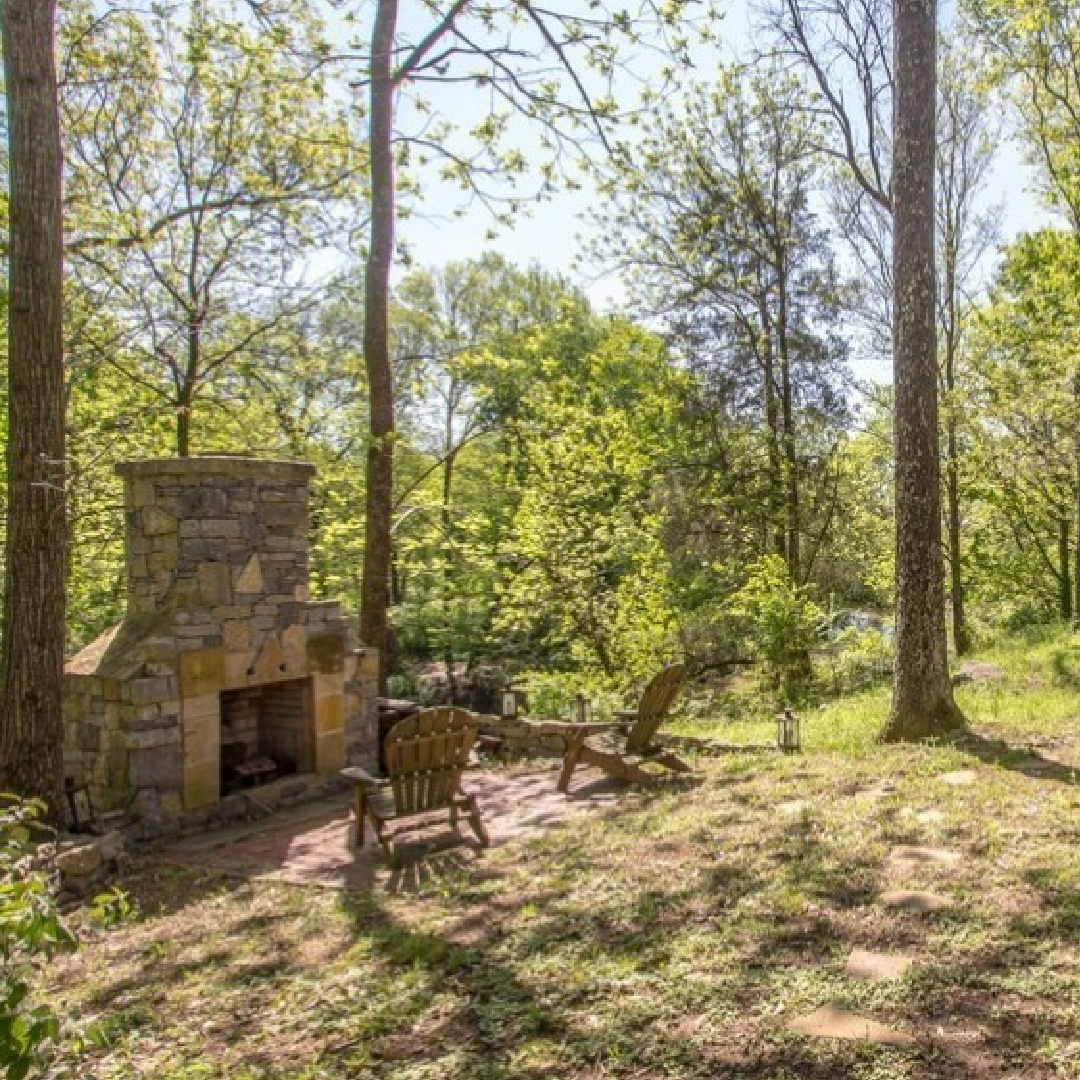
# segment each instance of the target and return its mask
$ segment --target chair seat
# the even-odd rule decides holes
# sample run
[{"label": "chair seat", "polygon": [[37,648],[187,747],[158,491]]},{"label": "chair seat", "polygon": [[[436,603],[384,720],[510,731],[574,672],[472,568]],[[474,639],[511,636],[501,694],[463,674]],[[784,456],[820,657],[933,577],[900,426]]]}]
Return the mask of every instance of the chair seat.
[{"label": "chair seat", "polygon": [[388,785],[364,786],[364,796],[373,815],[384,821],[388,821],[401,817],[413,817],[422,814],[435,813],[455,807],[469,810],[469,797],[460,792],[448,800],[436,805],[426,805],[421,808],[398,812],[392,787]]},{"label": "chair seat", "polygon": [[[584,746],[597,753],[608,754],[614,754],[622,757],[626,756],[628,737],[626,733],[615,731],[603,731],[588,736],[584,741]],[[658,745],[651,745],[639,751],[635,756],[645,758],[661,752],[663,748]]]},{"label": "chair seat", "polygon": [[620,754],[625,751],[627,738],[624,733],[612,730],[593,733],[587,736],[583,742],[586,747],[599,753],[615,753]]}]

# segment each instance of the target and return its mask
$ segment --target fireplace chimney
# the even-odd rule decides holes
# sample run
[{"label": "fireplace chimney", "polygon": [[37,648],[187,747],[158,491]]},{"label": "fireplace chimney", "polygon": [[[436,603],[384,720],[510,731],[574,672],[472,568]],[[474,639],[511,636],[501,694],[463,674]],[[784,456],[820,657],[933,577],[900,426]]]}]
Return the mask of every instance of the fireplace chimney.
[{"label": "fireplace chimney", "polygon": [[[165,831],[190,820],[212,818],[224,788],[239,786],[247,776],[267,777],[292,768],[332,778],[346,762],[372,763],[376,738],[375,655],[360,649],[337,601],[312,603],[308,591],[308,487],[316,469],[308,464],[218,455],[181,459],[133,462],[118,467],[125,493],[127,612],[124,620],[68,662],[65,690],[65,771],[75,783],[88,786],[97,809],[130,810],[153,832]],[[242,693],[267,713],[265,734],[256,727],[244,743],[233,742],[222,724],[222,697]],[[289,717],[297,730],[281,733],[282,716]],[[260,761],[237,761],[240,752]],[[223,761],[222,740],[231,748]]]}]

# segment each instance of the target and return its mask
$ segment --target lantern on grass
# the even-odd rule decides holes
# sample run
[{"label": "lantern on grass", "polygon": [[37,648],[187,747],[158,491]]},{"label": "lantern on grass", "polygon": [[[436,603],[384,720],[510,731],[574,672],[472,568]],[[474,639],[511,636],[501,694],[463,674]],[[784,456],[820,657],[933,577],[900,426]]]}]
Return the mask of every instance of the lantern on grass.
[{"label": "lantern on grass", "polygon": [[591,703],[585,698],[584,694],[579,693],[574,700],[572,707],[572,719],[574,723],[581,724],[590,722],[592,718],[592,710]]},{"label": "lantern on grass", "polygon": [[785,709],[777,720],[777,746],[785,754],[795,754],[801,752],[801,719],[789,709]]}]

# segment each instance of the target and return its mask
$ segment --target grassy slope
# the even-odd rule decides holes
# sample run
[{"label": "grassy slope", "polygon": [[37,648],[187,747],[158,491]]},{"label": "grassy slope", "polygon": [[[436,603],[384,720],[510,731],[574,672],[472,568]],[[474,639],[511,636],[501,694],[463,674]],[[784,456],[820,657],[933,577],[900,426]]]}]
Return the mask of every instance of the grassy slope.
[{"label": "grassy slope", "polygon": [[[867,693],[807,716],[807,756],[796,760],[762,755],[699,762],[697,783],[628,794],[617,812],[577,820],[535,842],[496,849],[476,873],[447,870],[418,894],[357,897],[159,868],[142,870],[127,883],[145,915],[118,930],[94,933],[81,952],[53,968],[53,988],[77,1019],[104,1016],[108,1045],[88,1051],[75,1065],[83,1077],[375,1078],[481,1080],[538,1077],[912,1078],[965,1076],[1080,1077],[1080,828],[1075,821],[1080,791],[1067,767],[1031,776],[1028,737],[1065,739],[1053,753],[1080,763],[1080,641],[1054,637],[1009,645],[979,658],[1004,670],[1007,679],[964,687],[957,694],[974,728],[988,736],[961,747],[877,747],[872,740],[888,706],[886,691]],[[784,1030],[787,1016],[836,1002],[917,1035],[916,1046],[899,1048],[802,1039]],[[920,961],[900,982],[872,986],[846,978],[842,964],[852,947],[907,951]],[[881,905],[880,890],[922,885],[956,898],[956,910],[933,916],[901,915]],[[963,853],[959,867],[901,873],[887,862],[891,846],[932,842]],[[955,788],[934,777],[958,767],[978,770],[977,784]],[[769,737],[767,726],[737,725],[745,739]],[[919,821],[924,810],[941,811],[940,821]]]}]

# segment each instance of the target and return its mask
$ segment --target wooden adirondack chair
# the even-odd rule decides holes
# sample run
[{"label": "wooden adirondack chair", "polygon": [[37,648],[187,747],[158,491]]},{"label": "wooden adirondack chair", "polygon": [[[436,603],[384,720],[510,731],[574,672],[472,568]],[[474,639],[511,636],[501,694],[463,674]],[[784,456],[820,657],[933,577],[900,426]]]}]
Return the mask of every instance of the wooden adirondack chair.
[{"label": "wooden adirondack chair", "polygon": [[343,775],[356,784],[356,846],[362,846],[366,818],[370,818],[380,844],[392,864],[397,865],[393,840],[386,827],[389,822],[448,809],[451,828],[456,829],[459,811],[465,811],[472,828],[483,847],[491,843],[475,798],[461,790],[461,777],[468,764],[476,733],[475,718],[466,710],[455,708],[435,708],[422,711],[396,724],[387,735],[385,745],[387,778],[374,777],[358,766],[343,770]]},{"label": "wooden adirondack chair", "polygon": [[650,774],[641,767],[645,763],[657,764],[681,773],[690,771],[689,767],[674,754],[654,742],[657,731],[685,683],[686,674],[685,665],[677,664],[665,668],[655,676],[645,689],[637,709],[627,714],[627,721],[612,730],[590,733],[585,729],[570,737],[557,789],[566,793],[574,770],[580,764],[595,765],[611,776],[623,780],[638,782],[650,779]]}]

